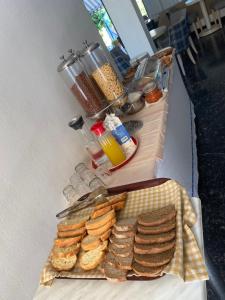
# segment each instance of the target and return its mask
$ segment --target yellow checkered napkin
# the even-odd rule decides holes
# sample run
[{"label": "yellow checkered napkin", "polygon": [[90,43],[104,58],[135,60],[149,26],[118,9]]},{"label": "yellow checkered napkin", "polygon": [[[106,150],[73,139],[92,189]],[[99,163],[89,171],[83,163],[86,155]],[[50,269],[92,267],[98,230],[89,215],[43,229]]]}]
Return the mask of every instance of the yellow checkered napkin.
[{"label": "yellow checkered napkin", "polygon": [[[174,257],[170,263],[163,272],[164,273],[175,275],[181,278],[185,281],[207,280],[208,276],[204,261],[191,228],[196,223],[196,217],[189,198],[184,188],[179,185],[176,181],[170,180],[163,184],[153,187],[135,191],[128,193],[128,197],[125,208],[119,212],[117,216],[119,220],[130,217],[137,217],[139,214],[161,208],[170,204],[174,204],[177,212],[176,219],[176,248]],[[50,285],[55,277],[80,278],[104,278],[104,277],[99,269],[84,272],[77,266],[71,272],[57,272],[52,268],[49,260],[48,260],[42,272],[40,283],[46,285]],[[82,214],[86,215],[90,212],[90,208],[82,211]]]}]

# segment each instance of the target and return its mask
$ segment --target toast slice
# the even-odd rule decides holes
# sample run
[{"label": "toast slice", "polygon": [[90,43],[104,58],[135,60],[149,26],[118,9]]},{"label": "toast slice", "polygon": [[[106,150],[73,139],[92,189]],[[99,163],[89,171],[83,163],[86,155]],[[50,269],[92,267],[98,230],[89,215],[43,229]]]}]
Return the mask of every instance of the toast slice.
[{"label": "toast slice", "polygon": [[134,259],[138,264],[149,267],[156,267],[168,264],[172,259],[174,255],[174,248],[173,248],[169,250],[161,253],[155,254],[134,254]]},{"label": "toast slice", "polygon": [[79,263],[80,267],[84,270],[91,270],[96,268],[102,261],[104,257],[104,252],[98,249],[94,249],[81,254],[80,256]]},{"label": "toast slice", "polygon": [[92,229],[88,230],[88,233],[89,235],[100,236],[110,229],[116,222],[115,216],[114,218],[110,219],[106,224],[96,229]]},{"label": "toast slice", "polygon": [[127,193],[126,192],[113,196],[109,197],[109,203],[112,205],[122,201],[122,202],[126,200],[127,198]]},{"label": "toast slice", "polygon": [[54,269],[56,269],[58,271],[68,271],[74,268],[77,260],[77,256],[76,255],[72,255],[74,256],[63,258],[56,258],[52,257],[51,262],[52,265]]},{"label": "toast slice", "polygon": [[134,239],[132,237],[128,238],[116,238],[115,236],[111,235],[109,239],[110,239],[110,242],[114,245],[119,248],[125,248],[130,246],[134,244],[133,243]]},{"label": "toast slice", "polygon": [[111,234],[111,231],[113,230],[109,229],[108,230],[101,234],[100,239],[103,241],[108,240]]},{"label": "toast slice", "polygon": [[136,242],[140,244],[151,244],[162,243],[170,241],[174,239],[176,234],[174,229],[172,231],[164,233],[156,234],[152,235],[148,234],[149,235],[145,234],[137,233],[135,236],[135,242]]},{"label": "toast slice", "polygon": [[99,237],[87,235],[86,238],[85,236],[81,243],[81,248],[85,251],[87,251],[95,249],[99,246],[100,246],[101,242],[99,238]]},{"label": "toast slice", "polygon": [[110,205],[105,207],[104,207],[100,209],[96,210],[92,212],[91,217],[93,219],[95,219],[103,215],[104,215],[109,212],[112,208],[112,206]]},{"label": "toast slice", "polygon": [[53,256],[55,258],[61,258],[59,257],[64,258],[69,257],[79,253],[80,247],[80,243],[79,243],[72,245],[72,246],[61,248],[54,246],[51,252],[51,256]]},{"label": "toast slice", "polygon": [[161,243],[157,244],[149,245],[134,243],[134,253],[139,254],[155,254],[164,252],[171,249],[175,247],[175,240],[164,243]]},{"label": "toast slice", "polygon": [[79,228],[74,230],[64,231],[58,231],[57,236],[58,234],[58,238],[73,237],[82,235],[86,233],[86,228],[84,227]]},{"label": "toast slice", "polygon": [[175,205],[168,205],[168,206],[155,210],[151,212],[142,214],[138,216],[138,224],[146,226],[153,226],[160,225],[169,221],[175,217],[176,215]]},{"label": "toast slice", "polygon": [[128,218],[126,219],[125,219],[117,221],[117,222],[114,226],[115,229],[120,232],[132,230],[136,224],[137,219],[135,218]]},{"label": "toast slice", "polygon": [[114,204],[112,204],[112,208],[116,211],[118,211],[124,208],[126,203],[125,201],[122,201],[118,202]]},{"label": "toast slice", "polygon": [[133,250],[133,246],[123,247],[125,248],[119,248],[114,245],[115,244],[110,243],[108,248],[110,252],[111,252],[117,257],[127,257],[132,254]]},{"label": "toast slice", "polygon": [[100,201],[95,205],[94,210],[95,211],[99,210],[108,206],[111,206],[110,202],[109,204],[109,199],[105,198],[104,200]]},{"label": "toast slice", "polygon": [[103,251],[107,250],[108,244],[108,240],[107,240],[103,242],[101,242],[101,244],[96,248],[98,249],[102,251]]},{"label": "toast slice", "polygon": [[138,232],[145,234],[158,234],[171,231],[173,229],[176,227],[176,219],[174,218],[169,221],[160,225],[156,226],[148,226],[138,225],[137,228]]},{"label": "toast slice", "polygon": [[132,267],[136,274],[138,274],[138,275],[152,278],[160,276],[161,272],[164,270],[165,266],[149,267],[144,266],[139,264],[136,262],[134,262],[132,266]]},{"label": "toast slice", "polygon": [[135,231],[134,230],[124,231],[117,231],[115,228],[115,226],[112,230],[112,234],[117,238],[125,238],[134,237],[135,233]]},{"label": "toast slice", "polygon": [[127,277],[126,279],[127,271],[125,270],[121,270],[116,268],[110,264],[105,262],[103,264],[103,268],[106,279],[113,282],[121,282],[126,281]]},{"label": "toast slice", "polygon": [[81,240],[83,236],[79,235],[81,236],[72,237],[68,238],[59,238],[54,240],[54,244],[55,246],[60,248],[61,247],[68,247],[73,245],[81,241]]},{"label": "toast slice", "polygon": [[107,213],[101,216],[94,219],[92,219],[86,222],[86,229],[91,230],[93,230],[105,225],[106,224],[113,218],[115,217],[115,212],[113,209],[111,210]]},{"label": "toast slice", "polygon": [[84,216],[86,217],[77,217],[73,219],[69,219],[61,221],[57,226],[58,230],[58,231],[62,232],[63,231],[74,230],[85,226],[86,221],[89,219],[89,216]]}]

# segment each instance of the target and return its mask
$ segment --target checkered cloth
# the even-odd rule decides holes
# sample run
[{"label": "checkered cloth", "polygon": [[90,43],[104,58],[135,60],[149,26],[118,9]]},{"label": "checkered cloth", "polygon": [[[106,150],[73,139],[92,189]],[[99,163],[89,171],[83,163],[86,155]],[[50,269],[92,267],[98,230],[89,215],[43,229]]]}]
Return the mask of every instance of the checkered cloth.
[{"label": "checkered cloth", "polygon": [[[174,257],[168,266],[164,269],[163,273],[175,275],[186,281],[207,280],[208,276],[204,261],[191,228],[196,223],[196,217],[186,190],[175,181],[169,180],[163,184],[153,187],[135,191],[129,192],[125,208],[118,213],[117,218],[122,219],[130,217],[137,217],[140,213],[151,211],[171,204],[175,205],[177,213],[176,218],[176,247]],[[77,278],[104,278],[99,268],[91,271],[82,271],[77,264],[71,272],[57,272],[52,268],[49,260],[48,260],[42,272],[40,283],[43,285],[50,285],[56,277]],[[88,208],[82,211],[82,215],[90,214],[91,208]],[[132,271],[128,276],[133,275]]]},{"label": "checkered cloth", "polygon": [[189,47],[189,42],[188,38],[190,33],[190,27],[187,16],[186,16],[183,18],[177,23],[169,27],[168,32],[169,32],[170,46],[174,47],[176,49],[176,53],[178,54],[185,50]]}]

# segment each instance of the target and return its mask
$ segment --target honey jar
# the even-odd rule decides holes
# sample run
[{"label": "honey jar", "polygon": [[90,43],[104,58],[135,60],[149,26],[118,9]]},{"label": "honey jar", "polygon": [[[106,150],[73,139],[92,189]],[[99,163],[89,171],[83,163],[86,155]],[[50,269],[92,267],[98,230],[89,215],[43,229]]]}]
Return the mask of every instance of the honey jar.
[{"label": "honey jar", "polygon": [[157,85],[155,81],[151,81],[153,82],[148,83],[145,89],[144,96],[146,102],[151,103],[157,102],[163,95],[161,90],[157,87]]}]

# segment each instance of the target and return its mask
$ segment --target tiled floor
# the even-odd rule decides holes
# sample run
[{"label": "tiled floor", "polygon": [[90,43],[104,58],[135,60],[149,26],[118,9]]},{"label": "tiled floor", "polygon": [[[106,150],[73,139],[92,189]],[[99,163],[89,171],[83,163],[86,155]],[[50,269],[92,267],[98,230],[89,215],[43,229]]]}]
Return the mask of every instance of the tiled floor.
[{"label": "tiled floor", "polygon": [[210,280],[207,284],[208,299],[225,299],[225,28],[207,37],[202,38],[199,42],[194,40],[200,54],[196,56],[197,64],[194,66],[184,55],[184,62],[187,75],[184,79],[187,88],[191,99],[194,104],[196,116],[197,143],[199,175],[199,194],[202,201],[203,211],[203,218],[205,249],[208,267],[210,275]]}]

